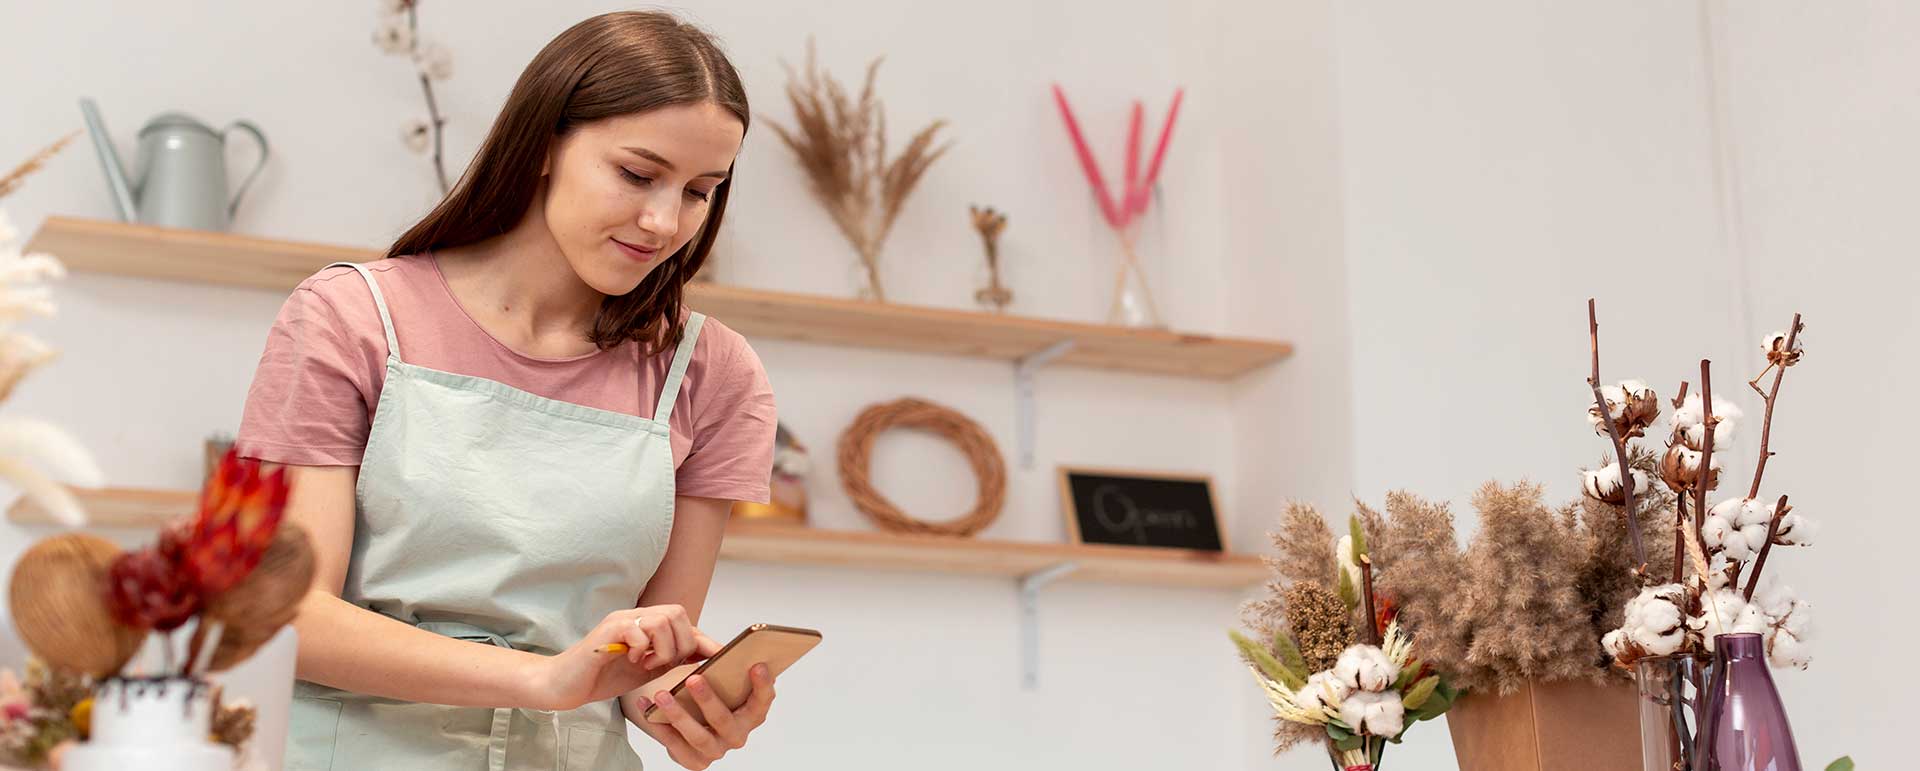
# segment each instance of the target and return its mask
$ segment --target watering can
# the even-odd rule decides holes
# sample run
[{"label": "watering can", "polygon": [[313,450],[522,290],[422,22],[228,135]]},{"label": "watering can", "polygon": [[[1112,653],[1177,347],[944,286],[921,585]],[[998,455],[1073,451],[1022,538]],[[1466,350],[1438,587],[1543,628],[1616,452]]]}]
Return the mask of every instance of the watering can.
[{"label": "watering can", "polygon": [[[127,176],[93,101],[81,99],[81,109],[122,220],[157,226],[220,231],[227,230],[240,199],[265,165],[269,152],[264,134],[252,123],[241,119],[218,131],[185,114],[171,111],[155,117],[139,130],[135,172]],[[230,197],[224,147],[227,135],[237,129],[248,134],[258,143],[261,158]]]}]

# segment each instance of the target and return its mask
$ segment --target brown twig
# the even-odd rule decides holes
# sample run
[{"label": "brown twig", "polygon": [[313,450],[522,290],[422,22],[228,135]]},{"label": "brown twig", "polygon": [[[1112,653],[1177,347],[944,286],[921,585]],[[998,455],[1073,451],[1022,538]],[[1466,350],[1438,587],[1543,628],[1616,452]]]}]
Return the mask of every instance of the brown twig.
[{"label": "brown twig", "polygon": [[1787,503],[1788,495],[1782,495],[1776,505],[1776,510],[1770,520],[1766,539],[1755,562],[1755,568],[1749,577],[1747,586],[1744,592],[1744,600],[1751,601],[1755,592],[1775,538],[1780,521],[1791,508]]},{"label": "brown twig", "polygon": [[[1759,455],[1748,498],[1753,498],[1758,495],[1765,468],[1772,453],[1769,448],[1770,432],[1776,400],[1787,366],[1786,356],[1790,356],[1796,342],[1798,332],[1802,329],[1801,314],[1795,313],[1785,345],[1785,352],[1780,362],[1774,362],[1770,359],[1769,368],[1775,371],[1775,376],[1769,393],[1761,393],[1765,404]],[[1748,384],[1758,390],[1753,381]],[[1751,588],[1747,593],[1751,596]],[[1765,375],[1764,369],[1760,376]]]},{"label": "brown twig", "polygon": [[1710,360],[1702,359],[1701,366],[1704,438],[1701,450],[1700,472],[1695,487],[1695,521],[1693,526],[1697,537],[1703,527],[1706,510],[1706,492],[1713,485],[1715,478],[1712,472],[1711,459],[1714,446],[1716,419],[1712,414],[1710,368]]},{"label": "brown twig", "polygon": [[1675,497],[1676,510],[1675,515],[1674,547],[1673,583],[1678,583],[1683,579],[1685,561],[1684,546],[1685,542],[1683,529],[1687,524],[1686,509],[1686,496],[1682,494]]},{"label": "brown twig", "polygon": [[1590,298],[1588,304],[1592,369],[1588,381],[1594,397],[1596,408],[1613,446],[1624,498],[1624,508],[1636,565],[1635,572],[1637,576],[1643,574],[1647,563],[1640,525],[1635,511],[1634,486],[1624,441],[1620,435],[1600,389],[1597,313],[1594,299]]},{"label": "brown twig", "polygon": [[[450,188],[444,166],[443,155],[443,128],[446,121],[437,108],[437,103],[428,75],[423,71],[417,72],[422,88],[429,113],[433,139],[433,152],[432,159],[437,180],[443,196],[447,194]],[[415,3],[410,2],[405,6],[412,40],[411,46],[416,54],[420,43],[417,31],[417,12]]]}]

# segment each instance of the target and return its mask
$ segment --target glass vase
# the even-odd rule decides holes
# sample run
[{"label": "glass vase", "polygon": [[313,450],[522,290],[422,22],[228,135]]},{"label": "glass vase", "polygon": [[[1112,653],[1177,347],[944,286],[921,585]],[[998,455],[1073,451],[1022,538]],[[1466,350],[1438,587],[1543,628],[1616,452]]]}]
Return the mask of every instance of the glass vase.
[{"label": "glass vase", "polygon": [[1643,771],[1686,771],[1691,753],[1693,730],[1689,719],[1701,673],[1696,660],[1689,656],[1644,657],[1635,663],[1635,677],[1637,689]]},{"label": "glass vase", "polygon": [[1800,760],[1785,709],[1771,677],[1761,634],[1723,634],[1715,637],[1715,655],[1708,686],[1703,693],[1693,771],[1801,771]]}]

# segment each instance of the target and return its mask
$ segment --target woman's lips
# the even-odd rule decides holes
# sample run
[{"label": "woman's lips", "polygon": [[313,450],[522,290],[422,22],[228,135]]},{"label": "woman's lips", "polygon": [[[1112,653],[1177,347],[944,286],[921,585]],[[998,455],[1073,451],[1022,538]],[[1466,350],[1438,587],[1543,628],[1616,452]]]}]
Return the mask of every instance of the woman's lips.
[{"label": "woman's lips", "polygon": [[626,243],[616,239],[611,239],[621,251],[630,258],[640,262],[649,262],[656,258],[660,250],[656,248],[650,249]]}]

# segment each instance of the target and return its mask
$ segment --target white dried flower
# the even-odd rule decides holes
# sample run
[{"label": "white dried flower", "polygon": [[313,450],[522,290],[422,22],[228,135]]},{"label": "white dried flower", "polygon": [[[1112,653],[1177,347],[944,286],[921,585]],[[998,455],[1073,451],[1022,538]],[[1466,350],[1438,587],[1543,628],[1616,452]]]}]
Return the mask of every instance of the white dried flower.
[{"label": "white dried flower", "polygon": [[1312,674],[1303,686],[1294,695],[1294,701],[1303,710],[1309,713],[1316,713],[1322,709],[1329,709],[1337,711],[1346,698],[1351,694],[1352,690],[1335,676],[1331,669]]},{"label": "white dried flower", "polygon": [[1811,662],[1811,652],[1803,637],[1785,629],[1777,629],[1765,640],[1770,662],[1774,667],[1807,669]]},{"label": "white dried flower", "polygon": [[[1705,432],[1703,402],[1698,394],[1689,394],[1679,408],[1673,413],[1672,421],[1675,433],[1689,449],[1704,450]],[[1716,420],[1714,448],[1716,452],[1728,449],[1732,445],[1738,423],[1743,416],[1743,412],[1734,404],[1716,396],[1713,401],[1713,413]]]},{"label": "white dried flower", "polygon": [[[1675,443],[1669,446],[1660,464],[1660,476],[1674,492],[1683,492],[1700,483],[1700,464],[1704,453],[1687,448],[1684,444]],[[1720,473],[1724,466],[1724,454],[1717,454],[1712,458],[1709,490],[1717,485]]]},{"label": "white dried flower", "polygon": [[1399,668],[1380,648],[1370,645],[1354,645],[1341,652],[1332,671],[1336,678],[1343,684],[1356,691],[1381,691],[1390,687],[1399,677]]},{"label": "white dried flower", "polygon": [[435,43],[426,43],[418,47],[414,53],[414,61],[420,72],[432,80],[448,80],[454,71],[451,52],[442,45]]},{"label": "white dried flower", "polygon": [[1747,602],[1738,590],[1732,587],[1714,590],[1703,599],[1701,614],[1689,619],[1689,626],[1701,635],[1709,651],[1715,648],[1714,640],[1718,635],[1745,633],[1765,634],[1769,628],[1766,618],[1758,608]]},{"label": "white dried flower", "polygon": [[1681,603],[1685,595],[1685,589],[1678,583],[1645,588],[1625,605],[1623,616],[1624,622],[1621,630],[1626,641],[1634,643],[1651,655],[1668,655],[1678,650],[1685,641],[1686,629]]},{"label": "white dried flower", "polygon": [[417,154],[423,154],[430,149],[432,141],[432,126],[427,120],[415,118],[407,121],[402,130],[402,138],[405,145],[409,150]]},{"label": "white dried flower", "polygon": [[[1604,385],[1599,387],[1601,398],[1606,405],[1608,415],[1623,440],[1645,435],[1645,428],[1653,423],[1659,414],[1659,403],[1656,393],[1642,380],[1625,380],[1616,385]],[[1610,434],[1597,406],[1590,403],[1586,411],[1589,424],[1599,436],[1607,438]]]},{"label": "white dried flower", "polygon": [[1355,731],[1390,738],[1398,736],[1404,730],[1404,709],[1399,692],[1357,692],[1344,700],[1339,711],[1342,721]]},{"label": "white dried flower", "polygon": [[405,54],[411,50],[415,41],[413,32],[405,17],[390,17],[382,20],[373,32],[373,42],[382,51],[391,54]]},{"label": "white dried flower", "polygon": [[1774,544],[1784,546],[1806,546],[1811,544],[1819,529],[1818,523],[1795,513],[1790,512],[1782,517],[1774,536]]},{"label": "white dried flower", "polygon": [[1709,514],[1702,522],[1699,533],[1702,546],[1709,551],[1730,560],[1743,562],[1753,556],[1753,551],[1748,545],[1748,541],[1736,526],[1726,517],[1713,514]]},{"label": "white dried flower", "polygon": [[1617,659],[1625,658],[1629,651],[1626,646],[1627,638],[1624,629],[1615,629],[1604,634],[1602,640],[1603,649],[1609,654]]},{"label": "white dried flower", "polygon": [[[1616,505],[1625,503],[1625,492],[1621,488],[1619,464],[1615,462],[1600,469],[1583,472],[1583,489],[1586,495],[1597,500]],[[1651,492],[1653,488],[1650,476],[1638,469],[1632,469],[1633,489],[1636,498]]]},{"label": "white dried flower", "polygon": [[1793,345],[1791,351],[1786,348],[1790,336],[1787,331],[1777,331],[1764,338],[1762,346],[1763,352],[1770,363],[1776,365],[1792,366],[1797,364],[1803,353],[1804,336],[1792,336]]}]

